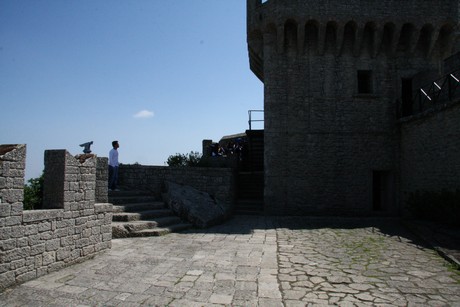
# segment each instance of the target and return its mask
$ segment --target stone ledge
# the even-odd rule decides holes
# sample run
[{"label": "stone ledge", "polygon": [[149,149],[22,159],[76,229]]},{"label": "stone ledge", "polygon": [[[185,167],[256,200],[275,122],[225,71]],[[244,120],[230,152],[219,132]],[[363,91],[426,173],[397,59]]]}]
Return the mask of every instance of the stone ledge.
[{"label": "stone ledge", "polygon": [[24,211],[23,214],[23,221],[24,223],[41,221],[58,218],[62,217],[64,210],[60,209],[51,209],[47,210],[42,210]]},{"label": "stone ledge", "polygon": [[110,203],[97,203],[93,206],[95,206],[95,213],[99,213],[112,212],[113,210],[113,205]]}]

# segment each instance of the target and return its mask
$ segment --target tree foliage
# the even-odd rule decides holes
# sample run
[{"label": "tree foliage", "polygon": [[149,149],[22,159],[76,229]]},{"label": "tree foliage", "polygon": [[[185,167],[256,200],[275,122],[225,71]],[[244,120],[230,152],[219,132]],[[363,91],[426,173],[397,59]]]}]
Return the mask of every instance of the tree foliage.
[{"label": "tree foliage", "polygon": [[34,178],[29,179],[24,187],[24,199],[23,203],[24,207],[24,210],[31,210],[43,207],[42,206],[43,196],[43,186],[44,176],[43,173],[40,177]]},{"label": "tree foliage", "polygon": [[198,166],[200,163],[202,155],[200,153],[191,151],[191,152],[187,154],[183,154],[177,153],[168,157],[167,162],[168,166],[178,167],[182,167],[189,166],[187,167]]}]

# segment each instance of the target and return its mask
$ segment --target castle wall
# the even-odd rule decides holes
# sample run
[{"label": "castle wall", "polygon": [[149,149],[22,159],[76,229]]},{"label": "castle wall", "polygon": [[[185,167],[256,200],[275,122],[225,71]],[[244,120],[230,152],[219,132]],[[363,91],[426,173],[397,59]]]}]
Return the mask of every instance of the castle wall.
[{"label": "castle wall", "polygon": [[187,185],[216,197],[218,200],[231,203],[234,199],[235,180],[233,170],[229,168],[193,167],[170,167],[154,166],[132,165],[120,165],[119,172],[119,185],[141,190],[146,190],[152,193],[156,198],[161,199],[161,195],[163,191],[165,181],[170,181],[178,184]]},{"label": "castle wall", "polygon": [[[52,205],[55,209],[23,211],[24,185],[24,177],[26,150],[25,145],[0,145],[0,289],[38,277],[74,263],[83,261],[106,249],[111,248],[111,237],[112,205],[105,203],[94,203],[107,197],[107,189],[96,192],[97,181],[107,182],[106,173],[101,170],[96,175],[96,169],[107,165],[107,159],[99,159],[92,157],[81,162],[73,157],[65,150],[45,151],[45,178],[48,177],[47,183],[53,187],[44,192],[47,199],[52,199]],[[58,192],[60,200],[48,194]],[[56,177],[50,177],[50,174],[60,174]]]},{"label": "castle wall", "polygon": [[[265,203],[267,211],[274,214],[341,213],[351,213],[356,214],[372,211],[372,185],[373,171],[385,171],[390,173],[394,178],[398,178],[398,132],[395,126],[397,107],[396,99],[392,100],[385,97],[394,97],[392,86],[394,81],[390,76],[396,74],[391,66],[370,60],[358,62],[352,57],[338,62],[332,57],[306,57],[302,61],[296,58],[267,63],[265,71],[265,185],[270,188],[265,190]],[[356,71],[360,68],[372,70],[374,87],[373,94],[359,94],[356,90]],[[390,212],[396,210],[396,199],[384,209]]]},{"label": "castle wall", "polygon": [[460,147],[460,100],[441,109],[404,119],[401,124],[401,189],[402,197],[405,202],[411,193],[418,191],[429,192],[439,192],[443,190],[449,190],[454,191],[460,188],[460,157],[459,153]]},{"label": "castle wall", "polygon": [[248,0],[248,46],[251,70],[264,82],[265,178],[265,210],[271,214],[398,214],[400,200],[397,191],[400,179],[399,153],[400,136],[397,124],[402,96],[420,83],[440,76],[443,59],[452,53],[458,18],[458,3],[454,1],[439,1],[435,7],[429,2],[397,1],[329,1],[325,2],[272,0],[265,1]]}]

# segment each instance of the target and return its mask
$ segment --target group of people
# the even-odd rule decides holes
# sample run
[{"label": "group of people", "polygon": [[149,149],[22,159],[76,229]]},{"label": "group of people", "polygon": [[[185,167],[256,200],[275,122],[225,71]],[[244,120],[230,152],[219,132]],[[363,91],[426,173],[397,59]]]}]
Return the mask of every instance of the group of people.
[{"label": "group of people", "polygon": [[[243,139],[239,138],[234,141],[229,141],[224,149],[219,143],[213,143],[211,146],[211,157],[226,157],[232,155],[237,155],[241,161],[242,157],[243,159],[245,148]],[[112,148],[109,153],[109,178],[108,187],[109,191],[118,191],[118,171],[119,167],[118,152],[119,145],[118,141],[112,141]]]},{"label": "group of people", "polygon": [[241,158],[243,154],[245,148],[243,140],[239,138],[234,141],[229,141],[225,147],[222,146],[218,143],[214,143],[210,145],[211,147],[211,156],[214,157],[226,157],[232,155],[237,155]]}]

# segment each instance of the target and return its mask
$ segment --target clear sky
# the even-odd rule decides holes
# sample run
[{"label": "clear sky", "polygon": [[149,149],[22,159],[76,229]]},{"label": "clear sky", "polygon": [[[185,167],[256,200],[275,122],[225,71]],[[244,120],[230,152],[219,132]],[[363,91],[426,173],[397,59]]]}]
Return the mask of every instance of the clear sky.
[{"label": "clear sky", "polygon": [[250,72],[246,40],[246,0],[0,0],[0,144],[27,144],[26,179],[39,176],[43,168],[43,158],[45,149],[67,149],[73,156],[82,152],[81,143],[93,141],[92,150],[96,155],[107,157],[113,140],[119,140],[120,163],[137,163],[148,165],[164,165],[169,156],[176,153],[201,152],[202,139],[219,140],[222,136],[244,132],[248,127],[248,109],[263,109],[263,84]]}]

